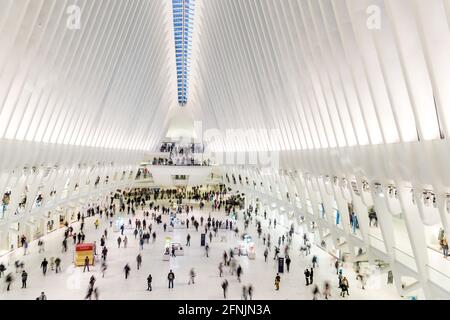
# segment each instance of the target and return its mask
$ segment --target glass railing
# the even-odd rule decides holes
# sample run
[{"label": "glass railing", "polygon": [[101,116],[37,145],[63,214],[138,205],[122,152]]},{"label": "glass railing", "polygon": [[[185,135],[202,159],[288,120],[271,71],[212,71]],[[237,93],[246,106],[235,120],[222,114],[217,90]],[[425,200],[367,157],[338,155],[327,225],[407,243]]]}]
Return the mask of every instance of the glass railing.
[{"label": "glass railing", "polygon": [[386,248],[383,240],[382,240],[375,236],[371,234],[369,236],[370,245],[374,248],[375,248],[380,251],[384,253],[386,253]]},{"label": "glass railing", "polygon": [[352,236],[361,240],[363,240],[362,233],[360,229],[356,228],[354,232],[351,224],[350,226],[351,234]]},{"label": "glass railing", "polygon": [[[430,281],[447,291],[450,289],[450,277],[444,273],[429,265],[427,265],[427,267],[429,278]],[[449,268],[449,273],[450,271],[450,266]]]},{"label": "glass railing", "polygon": [[417,267],[415,257],[410,254],[404,251],[397,248],[393,248],[395,249],[395,260],[400,263],[412,270],[416,272],[417,272]]},{"label": "glass railing", "polygon": [[156,166],[212,166],[214,165],[212,161],[208,159],[209,160],[200,160],[188,159],[178,160],[180,159],[174,160],[162,160],[160,159],[156,161],[152,161],[151,165]]}]

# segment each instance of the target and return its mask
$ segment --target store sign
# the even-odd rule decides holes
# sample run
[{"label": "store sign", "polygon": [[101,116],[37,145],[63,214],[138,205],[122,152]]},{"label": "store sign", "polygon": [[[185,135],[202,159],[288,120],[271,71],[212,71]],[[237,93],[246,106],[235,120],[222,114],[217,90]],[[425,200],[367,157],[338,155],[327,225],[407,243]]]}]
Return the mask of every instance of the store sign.
[{"label": "store sign", "polygon": [[80,244],[76,245],[76,249],[77,253],[79,251],[86,251],[93,250],[93,244]]}]

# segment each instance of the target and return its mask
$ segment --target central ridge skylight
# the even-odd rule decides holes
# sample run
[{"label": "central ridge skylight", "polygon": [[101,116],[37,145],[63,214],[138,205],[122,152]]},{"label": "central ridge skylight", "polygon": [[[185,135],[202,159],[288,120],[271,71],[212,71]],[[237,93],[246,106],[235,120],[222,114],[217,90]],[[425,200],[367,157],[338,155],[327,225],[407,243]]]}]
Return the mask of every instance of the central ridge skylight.
[{"label": "central ridge skylight", "polygon": [[195,0],[172,0],[173,8],[174,34],[176,59],[178,94],[178,101],[180,105],[184,106],[187,102],[189,87],[190,60],[192,45],[193,15],[194,17],[194,4]]}]

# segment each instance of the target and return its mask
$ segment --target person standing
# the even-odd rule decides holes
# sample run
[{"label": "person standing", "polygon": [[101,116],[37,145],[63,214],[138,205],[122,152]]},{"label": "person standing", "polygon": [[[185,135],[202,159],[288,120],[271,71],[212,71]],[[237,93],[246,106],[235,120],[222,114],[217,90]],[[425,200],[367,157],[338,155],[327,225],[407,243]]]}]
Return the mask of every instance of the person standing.
[{"label": "person standing", "polygon": [[243,300],[247,300],[248,295],[247,291],[247,287],[245,286],[243,286],[242,289],[242,294]]},{"label": "person standing", "polygon": [[313,269],[311,266],[310,271],[310,284],[313,284]]},{"label": "person standing", "polygon": [[193,267],[190,271],[190,279],[188,283],[189,284],[195,284],[194,279],[195,281],[195,272]]},{"label": "person standing", "polygon": [[108,250],[106,246],[104,246],[102,250],[102,258],[105,262],[106,261]]},{"label": "person standing", "polygon": [[62,252],[67,252],[67,238],[65,238],[62,242]]},{"label": "person standing", "polygon": [[48,261],[46,259],[45,257],[41,264],[41,267],[43,271],[43,275],[45,276],[47,271]]},{"label": "person standing", "polygon": [[342,281],[343,277],[342,270],[339,270],[338,277],[338,284],[340,288]]},{"label": "person standing", "polygon": [[252,300],[253,292],[253,286],[250,284],[248,287],[247,291],[248,290],[249,301],[250,300]]},{"label": "person standing", "polygon": [[83,272],[87,271],[86,270],[86,268],[88,272],[90,271],[89,268],[89,258],[90,257],[86,256],[84,262],[84,267]]},{"label": "person standing", "polygon": [[236,272],[237,276],[237,279],[240,283],[241,281],[241,277],[240,279],[242,272],[242,268],[240,264],[237,268]]},{"label": "person standing", "polygon": [[125,275],[125,279],[127,279],[129,275],[130,271],[130,268],[128,264],[126,264],[124,268]]},{"label": "person standing", "polygon": [[139,270],[142,262],[142,257],[140,253],[139,253],[136,258],[137,264],[137,270]]},{"label": "person standing", "polygon": [[26,271],[24,270],[23,270],[21,275],[22,281],[22,288],[26,288],[26,286],[28,275]]},{"label": "person standing", "polygon": [[441,246],[443,251],[443,255],[446,260],[448,256],[449,247],[447,237],[444,235],[441,241]]},{"label": "person standing", "polygon": [[306,282],[306,286],[308,286],[310,284],[309,281],[310,275],[310,271],[307,269],[305,269],[304,273]]},{"label": "person standing", "polygon": [[148,286],[147,291],[152,291],[152,277],[150,273],[149,276],[147,278],[147,284]]},{"label": "person standing", "polygon": [[187,236],[187,241],[186,246],[190,246],[190,241],[191,237],[189,233]]},{"label": "person standing", "polygon": [[357,272],[357,274],[356,279],[359,280],[360,280],[362,289],[365,290],[365,278],[363,274],[359,272]]},{"label": "person standing", "polygon": [[218,270],[219,268],[219,276],[222,277],[223,271],[223,264],[221,261],[219,264]]},{"label": "person standing", "polygon": [[61,265],[61,260],[58,256],[55,260],[55,272],[57,273],[61,270],[60,263]]},{"label": "person standing", "polygon": [[12,273],[8,273],[10,274],[6,274],[8,275],[6,276],[5,281],[7,285],[7,291],[11,291],[10,290],[12,283],[14,280]]},{"label": "person standing", "polygon": [[50,266],[52,271],[56,270],[55,269],[55,259],[56,258],[52,257],[50,259]]},{"label": "person standing", "polygon": [[120,236],[119,236],[117,240],[118,246],[119,249],[122,241],[122,240]]},{"label": "person standing", "polygon": [[319,298],[320,293],[319,289],[317,285],[315,285],[313,289],[313,300],[318,300],[318,296]]},{"label": "person standing", "polygon": [[315,268],[317,264],[318,267],[318,259],[316,255],[315,254],[312,258],[312,267]]},{"label": "person standing", "polygon": [[102,276],[104,278],[105,273],[107,269],[107,265],[105,261],[103,261],[101,266]]},{"label": "person standing", "polygon": [[3,263],[0,263],[0,278],[1,278],[3,274],[4,276],[4,270],[5,272],[6,268]]},{"label": "person standing", "polygon": [[346,277],[343,277],[343,278],[340,285],[341,291],[341,296],[344,297],[346,292],[348,297],[349,296],[349,292],[348,291],[349,285],[348,281]]},{"label": "person standing", "polygon": [[38,242],[38,246],[39,248],[38,253],[44,252],[45,251],[44,246],[44,241],[40,239]]},{"label": "person standing", "polygon": [[24,256],[27,254],[28,244],[29,243],[25,240],[23,245],[24,251]]},{"label": "person standing", "polygon": [[290,269],[291,260],[288,254],[286,257],[285,263],[286,262],[287,271],[288,271],[289,273]]},{"label": "person standing", "polygon": [[330,285],[328,281],[327,280],[324,284],[324,290],[323,294],[326,300],[327,299],[328,301],[328,297],[332,295],[331,294],[330,291],[331,293]]},{"label": "person standing", "polygon": [[268,249],[266,248],[264,252],[264,257],[266,263],[267,261],[268,253]]},{"label": "person standing", "polygon": [[96,279],[93,274],[90,278],[89,282],[89,286],[92,288],[94,287]]},{"label": "person standing", "polygon": [[174,282],[175,276],[171,268],[170,271],[168,274],[169,289],[174,287]]},{"label": "person standing", "polygon": [[278,272],[275,278],[275,284],[276,290],[279,290],[280,286],[281,278]]},{"label": "person standing", "polygon": [[228,298],[227,297],[228,282],[226,279],[222,282],[222,286],[221,284],[223,291],[224,299]]},{"label": "person standing", "polygon": [[125,248],[127,248],[128,239],[127,236],[125,236],[123,241],[124,247]]},{"label": "person standing", "polygon": [[227,265],[228,263],[227,264],[228,259],[228,256],[226,251],[225,250],[223,256],[224,264]]}]

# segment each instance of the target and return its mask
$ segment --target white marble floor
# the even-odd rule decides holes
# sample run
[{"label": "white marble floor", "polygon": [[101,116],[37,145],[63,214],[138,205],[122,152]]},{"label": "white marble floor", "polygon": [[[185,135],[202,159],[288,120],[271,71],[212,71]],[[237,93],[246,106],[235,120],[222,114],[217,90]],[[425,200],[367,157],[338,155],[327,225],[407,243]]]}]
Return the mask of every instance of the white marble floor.
[{"label": "white marble floor", "polygon": [[[97,231],[94,226],[94,218],[88,218],[85,222],[86,243],[96,241],[100,253],[100,238],[104,228],[108,229],[107,246],[109,250],[107,259],[108,269],[103,279],[101,275],[99,262],[89,272],[83,273],[81,268],[73,267],[73,248],[71,240],[68,253],[61,253],[62,229],[45,236],[45,252],[39,254],[35,242],[30,246],[30,253],[24,257],[20,248],[12,257],[1,257],[5,263],[11,262],[5,274],[12,272],[15,278],[11,291],[7,291],[3,280],[0,295],[0,300],[21,299],[35,299],[43,290],[49,300],[83,299],[86,295],[89,279],[94,274],[101,299],[178,299],[223,299],[221,284],[224,279],[219,277],[218,266],[224,252],[237,244],[238,239],[233,232],[221,230],[217,238],[213,238],[210,247],[210,256],[206,258],[204,248],[200,246],[200,237],[202,226],[197,233],[194,228],[186,229],[176,229],[172,232],[163,232],[162,225],[157,226],[153,220],[153,231],[156,227],[157,240],[144,245],[144,251],[140,250],[131,229],[126,229],[125,234],[129,239],[128,248],[117,248],[117,239],[119,233],[114,233],[107,220],[101,218],[101,225]],[[254,291],[253,299],[312,299],[312,286],[306,287],[303,272],[305,267],[311,264],[312,253],[319,257],[319,267],[315,269],[315,282],[322,291],[324,280],[329,280],[332,285],[332,299],[401,299],[396,292],[394,286],[386,284],[385,276],[369,281],[367,290],[362,290],[350,266],[345,266],[344,271],[350,282],[349,297],[343,298],[339,296],[333,258],[321,249],[313,246],[311,255],[305,258],[299,254],[300,237],[295,235],[291,252],[292,263],[290,273],[281,274],[281,288],[277,292],[274,287],[274,279],[277,269],[277,264],[273,257],[273,248],[270,253],[268,263],[264,262],[262,239],[258,239],[255,227],[253,223],[248,229],[257,246],[256,260],[249,260],[246,256],[236,257],[244,270],[241,283],[225,269],[224,277],[229,281],[228,299],[241,299],[242,286],[252,284]],[[191,247],[185,247],[185,255],[173,258],[169,261],[162,260],[165,237],[170,236],[176,242],[185,244],[187,232],[191,235]],[[57,274],[50,269],[44,277],[40,268],[40,264],[44,257],[48,260],[52,257],[60,257],[62,261],[62,272]],[[14,260],[25,261],[25,270],[29,273],[27,289],[21,289],[20,273],[15,273]],[[176,276],[174,289],[169,290],[167,284],[167,275],[172,268]],[[150,272],[153,277],[153,292],[146,291],[146,278]],[[279,226],[275,231],[272,226],[272,242],[287,230]],[[190,268],[195,268],[197,274],[194,285],[188,285]],[[136,270],[136,256],[140,251],[143,257],[142,269]],[[201,211],[194,208],[194,216],[208,216],[209,210],[206,208]],[[124,278],[123,268],[126,263],[130,264],[131,272],[128,279]],[[224,212],[212,212],[210,216],[225,220]],[[261,216],[263,223],[263,232],[267,232],[267,224]],[[239,230],[244,231],[243,222],[239,219]],[[138,209],[136,217],[142,218],[142,211]],[[75,222],[74,228],[77,233],[80,225]],[[226,242],[221,242],[221,236],[225,236]]]}]

